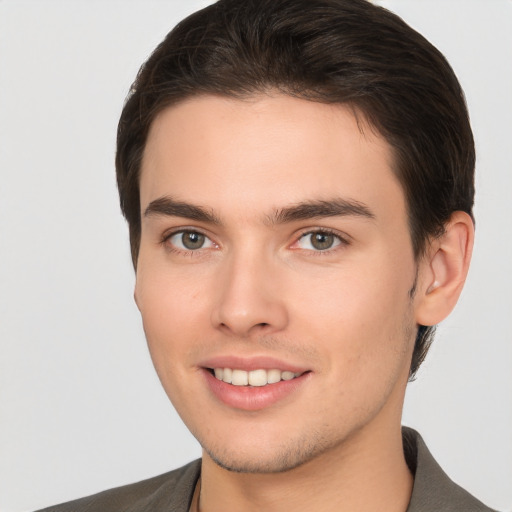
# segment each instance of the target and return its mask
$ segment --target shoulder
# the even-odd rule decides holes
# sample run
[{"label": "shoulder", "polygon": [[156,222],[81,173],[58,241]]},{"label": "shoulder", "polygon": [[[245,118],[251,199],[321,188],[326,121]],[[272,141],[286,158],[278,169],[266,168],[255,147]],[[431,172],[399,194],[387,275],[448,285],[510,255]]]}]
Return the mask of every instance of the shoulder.
[{"label": "shoulder", "polygon": [[200,460],[196,460],[183,467],[155,477],[135,483],[111,489],[86,497],[66,503],[46,508],[38,512],[140,512],[149,510],[155,512],[172,510],[178,512],[188,510],[195,486],[200,473]]},{"label": "shoulder", "polygon": [[463,510],[467,512],[495,512],[473,496],[450,479],[438,464],[428,449],[420,434],[412,429],[404,427],[402,431],[405,456],[410,469],[414,476],[414,485],[408,512],[457,512]]}]

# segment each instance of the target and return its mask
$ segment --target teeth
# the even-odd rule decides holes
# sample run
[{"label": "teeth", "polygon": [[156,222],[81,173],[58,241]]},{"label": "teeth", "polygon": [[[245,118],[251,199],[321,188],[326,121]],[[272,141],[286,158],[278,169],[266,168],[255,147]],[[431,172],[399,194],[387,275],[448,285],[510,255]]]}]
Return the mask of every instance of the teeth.
[{"label": "teeth", "polygon": [[272,369],[267,371],[267,380],[269,384],[276,383],[280,381],[281,379],[281,371],[276,369]]},{"label": "teeth", "polygon": [[262,369],[253,370],[248,372],[240,369],[222,368],[215,368],[214,371],[215,377],[219,380],[237,386],[246,386],[248,385],[258,387],[276,383],[282,380],[290,380],[301,375],[301,373],[296,373],[289,371],[282,371],[278,369],[272,369],[268,370]]},{"label": "teeth", "polygon": [[232,375],[233,371],[229,368],[224,368],[222,371],[223,374],[222,379],[223,381],[227,383],[231,383],[232,381]]},{"label": "teeth", "polygon": [[248,372],[248,381],[249,385],[254,386],[262,386],[266,385],[268,381],[267,376],[267,371],[262,369],[258,370],[256,370]]},{"label": "teeth", "polygon": [[248,384],[248,372],[242,370],[234,369],[232,373],[232,378],[231,383],[236,386],[247,386]]}]

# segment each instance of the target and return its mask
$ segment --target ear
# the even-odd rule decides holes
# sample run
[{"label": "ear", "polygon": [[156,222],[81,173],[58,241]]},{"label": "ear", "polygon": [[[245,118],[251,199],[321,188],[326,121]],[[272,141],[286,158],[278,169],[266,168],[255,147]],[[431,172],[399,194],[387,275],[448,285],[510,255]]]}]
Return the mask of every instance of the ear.
[{"label": "ear", "polygon": [[474,225],[472,219],[467,213],[460,211],[455,211],[445,226],[445,232],[439,237],[433,240],[421,264],[420,283],[417,296],[416,319],[417,324],[429,326],[437,324],[447,317],[456,305],[468,273],[474,239]]}]

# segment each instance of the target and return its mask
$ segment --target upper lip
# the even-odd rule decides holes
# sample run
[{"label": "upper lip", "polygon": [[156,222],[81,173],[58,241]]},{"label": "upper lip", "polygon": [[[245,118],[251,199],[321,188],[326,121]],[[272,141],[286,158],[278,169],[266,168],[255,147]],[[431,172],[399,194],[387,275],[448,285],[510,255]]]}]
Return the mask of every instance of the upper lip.
[{"label": "upper lip", "polygon": [[296,373],[302,373],[308,370],[308,369],[292,363],[284,361],[275,357],[267,356],[241,357],[242,356],[225,355],[227,356],[216,356],[205,360],[199,363],[200,367],[213,369],[218,368],[225,368],[238,369],[247,371],[251,371],[261,369],[269,370],[272,369],[278,369],[282,371],[288,371]]}]

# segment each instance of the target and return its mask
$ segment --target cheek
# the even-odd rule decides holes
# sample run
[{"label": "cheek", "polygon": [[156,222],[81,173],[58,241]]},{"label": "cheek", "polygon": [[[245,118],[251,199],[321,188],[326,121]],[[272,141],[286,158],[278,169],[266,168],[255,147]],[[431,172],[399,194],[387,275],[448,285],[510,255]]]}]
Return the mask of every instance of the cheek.
[{"label": "cheek", "polygon": [[410,269],[397,274],[391,261],[381,263],[362,265],[360,270],[352,266],[344,270],[337,269],[314,284],[304,277],[296,282],[297,288],[291,296],[300,297],[295,303],[296,310],[292,316],[300,323],[300,329],[307,333],[312,340],[324,349],[331,356],[325,363],[331,367],[335,365],[342,366],[344,375],[364,374],[368,375],[381,373],[402,362],[396,355],[406,353],[410,339],[408,326],[412,326],[411,304],[408,293],[413,280],[414,270]]},{"label": "cheek", "polygon": [[[150,355],[157,374],[170,400],[178,411],[187,411],[187,397],[192,388],[190,388],[190,373],[196,371],[193,363],[195,347],[205,338],[205,331],[204,327],[205,309],[202,303],[204,296],[204,289],[189,280],[183,280],[167,271],[160,272],[146,267],[137,275],[136,289],[137,301],[141,314]],[[185,392],[182,385],[188,383]]]},{"label": "cheek", "polygon": [[302,311],[297,316],[305,316],[328,328],[335,325],[344,326],[343,330],[353,329],[362,334],[376,324],[397,316],[393,312],[404,308],[408,301],[408,285],[404,279],[399,282],[391,276],[376,272],[368,268],[362,272],[358,272],[353,268],[345,270],[335,269],[331,272],[327,273],[320,279],[311,279],[305,274],[295,279],[290,304],[295,306]]},{"label": "cheek", "polygon": [[190,347],[192,339],[198,341],[204,328],[205,310],[205,296],[204,285],[196,280],[191,280],[168,271],[158,271],[158,269],[145,267],[137,274],[136,291],[137,302],[142,318],[148,344],[155,366],[171,365],[175,361],[187,354],[187,347]]}]

